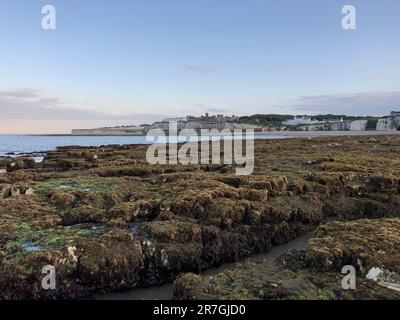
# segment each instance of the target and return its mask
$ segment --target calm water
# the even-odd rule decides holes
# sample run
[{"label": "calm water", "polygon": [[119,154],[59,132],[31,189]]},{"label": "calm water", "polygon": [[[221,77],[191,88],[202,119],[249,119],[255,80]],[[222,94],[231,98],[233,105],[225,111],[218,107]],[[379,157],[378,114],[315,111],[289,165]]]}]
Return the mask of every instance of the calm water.
[{"label": "calm water", "polygon": [[146,143],[146,138],[143,136],[104,136],[100,137],[94,136],[25,136],[19,135],[17,136],[0,136],[0,156],[10,152],[19,153],[25,153],[49,151],[54,150],[59,146],[79,145],[80,146],[98,146],[112,144],[141,144]]},{"label": "calm water", "polygon": [[[146,141],[146,136],[30,136],[17,135],[13,136],[0,136],[0,156],[3,156],[7,153],[15,153],[17,154],[22,153],[41,152],[54,150],[60,146],[69,146],[73,145],[84,146],[98,146],[114,144],[148,144],[153,142],[151,141]],[[276,135],[261,136],[261,135],[256,137],[256,139],[273,139],[284,138],[284,136]],[[179,139],[179,142],[185,142],[186,140],[184,137]]]},{"label": "calm water", "polygon": [[[114,292],[102,295],[96,295],[93,299],[100,300],[171,300],[173,297],[173,283],[168,283],[158,287],[134,289],[121,292]],[[308,242],[313,236],[313,232],[309,232],[304,235],[285,244],[274,246],[268,253],[256,254],[248,258],[250,260],[257,261],[261,261],[265,260],[269,261],[273,261],[281,255],[291,249],[299,250],[308,248]],[[209,269],[204,271],[202,274],[212,276],[224,271],[232,269],[235,267],[236,263],[226,263],[219,267]]]}]

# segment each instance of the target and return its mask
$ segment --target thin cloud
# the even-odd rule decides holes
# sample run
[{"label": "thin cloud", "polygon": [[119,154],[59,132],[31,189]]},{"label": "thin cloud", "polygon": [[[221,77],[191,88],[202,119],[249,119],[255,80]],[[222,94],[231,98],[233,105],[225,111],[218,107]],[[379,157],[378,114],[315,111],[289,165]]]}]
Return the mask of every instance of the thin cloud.
[{"label": "thin cloud", "polygon": [[314,96],[302,96],[295,100],[288,108],[296,113],[305,113],[320,114],[329,113],[353,115],[373,115],[380,116],[389,114],[392,110],[400,110],[400,91],[392,91],[390,92],[367,92],[343,94],[322,95]]},{"label": "thin cloud", "polygon": [[380,81],[384,80],[384,77],[376,75],[372,75],[374,76],[369,76],[366,80],[370,82],[371,81]]},{"label": "thin cloud", "polygon": [[117,115],[71,107],[66,105],[60,98],[54,97],[48,97],[38,90],[30,89],[7,90],[0,90],[0,112],[2,120],[79,120],[102,121],[110,121],[119,120],[123,121],[150,122],[160,120],[165,115],[142,113],[132,113],[125,115]]},{"label": "thin cloud", "polygon": [[199,73],[205,74],[210,73],[214,71],[214,68],[208,65],[194,64],[190,64],[185,67],[185,70],[190,72]]},{"label": "thin cloud", "polygon": [[216,107],[211,107],[206,105],[200,104],[195,104],[194,106],[201,109],[205,112],[214,113],[218,113],[220,114],[232,112],[228,109]]},{"label": "thin cloud", "polygon": [[4,91],[6,90],[0,90],[0,97],[11,99],[30,98],[36,98],[39,96],[40,92],[40,91],[34,89],[26,88],[24,88],[22,89]]}]

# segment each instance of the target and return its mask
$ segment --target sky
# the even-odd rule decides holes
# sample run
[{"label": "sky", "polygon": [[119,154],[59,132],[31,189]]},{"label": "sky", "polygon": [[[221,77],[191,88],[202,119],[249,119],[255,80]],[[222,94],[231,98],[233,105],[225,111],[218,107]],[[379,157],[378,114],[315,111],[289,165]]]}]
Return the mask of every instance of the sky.
[{"label": "sky", "polygon": [[[166,117],[220,113],[228,115],[249,115],[258,113],[309,114],[387,115],[391,110],[400,109],[400,1],[396,0],[199,0],[45,0],[2,0],[0,6],[0,134],[35,133],[67,133],[73,128],[80,128],[147,123]],[[353,5],[356,9],[356,30],[343,30],[341,22],[343,16],[342,7],[346,5]],[[56,30],[42,29],[43,5],[53,5],[56,10]]]}]

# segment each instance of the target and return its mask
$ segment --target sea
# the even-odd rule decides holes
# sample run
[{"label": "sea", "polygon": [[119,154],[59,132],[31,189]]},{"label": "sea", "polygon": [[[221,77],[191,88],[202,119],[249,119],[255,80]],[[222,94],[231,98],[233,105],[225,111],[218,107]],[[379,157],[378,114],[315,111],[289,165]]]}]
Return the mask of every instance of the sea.
[{"label": "sea", "polygon": [[[144,136],[56,136],[22,135],[0,135],[0,157],[9,156],[14,156],[33,153],[44,153],[48,151],[56,150],[57,147],[70,146],[82,146],[86,147],[95,146],[95,147],[107,145],[145,144],[150,144],[155,141]],[[286,137],[282,135],[259,135],[254,138],[257,139],[279,139]],[[185,142],[193,137],[180,137],[177,142]],[[220,139],[220,137],[213,137],[213,139]]]}]

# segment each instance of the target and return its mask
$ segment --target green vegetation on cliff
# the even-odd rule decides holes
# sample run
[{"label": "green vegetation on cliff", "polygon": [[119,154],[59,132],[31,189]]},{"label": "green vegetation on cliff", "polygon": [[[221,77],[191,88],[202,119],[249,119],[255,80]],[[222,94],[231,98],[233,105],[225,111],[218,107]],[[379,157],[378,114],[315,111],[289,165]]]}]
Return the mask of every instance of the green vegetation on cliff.
[{"label": "green vegetation on cliff", "polygon": [[[279,127],[283,126],[282,122],[291,119],[295,117],[294,115],[268,114],[257,114],[249,116],[244,116],[239,118],[239,123],[255,125],[266,127],[270,126]],[[346,120],[368,120],[367,126],[367,130],[375,130],[379,117],[369,116],[350,116],[344,115],[324,114],[321,115],[296,115],[296,117],[311,117],[313,121],[314,120],[320,121],[329,120],[337,120],[341,119]]]}]

